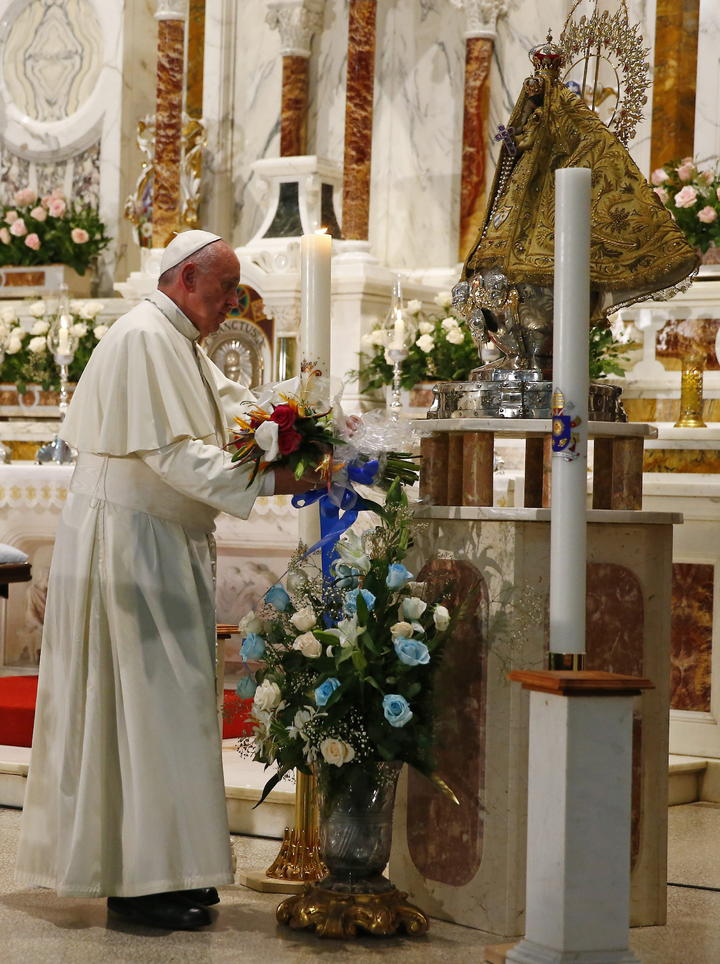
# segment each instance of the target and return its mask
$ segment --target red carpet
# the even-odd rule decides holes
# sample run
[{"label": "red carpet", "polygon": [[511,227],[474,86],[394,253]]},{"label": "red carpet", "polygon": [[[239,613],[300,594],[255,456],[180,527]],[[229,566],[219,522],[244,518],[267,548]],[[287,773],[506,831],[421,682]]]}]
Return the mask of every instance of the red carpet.
[{"label": "red carpet", "polygon": [[[37,676],[16,676],[14,677],[0,677],[0,744],[5,745],[31,747],[32,736],[38,680]],[[252,699],[240,699],[233,690],[226,689],[224,696],[224,708],[223,739],[251,735],[252,729],[247,719],[252,707]]]}]

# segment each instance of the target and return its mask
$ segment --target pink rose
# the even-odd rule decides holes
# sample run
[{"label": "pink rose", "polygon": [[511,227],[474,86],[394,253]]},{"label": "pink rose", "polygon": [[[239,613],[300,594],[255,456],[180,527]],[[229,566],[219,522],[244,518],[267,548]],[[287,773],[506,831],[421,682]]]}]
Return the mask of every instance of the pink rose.
[{"label": "pink rose", "polygon": [[10,233],[17,237],[21,237],[27,234],[27,228],[22,218],[18,218],[14,220],[10,227]]},{"label": "pink rose", "polygon": [[48,202],[48,206],[49,214],[53,217],[62,217],[66,209],[65,201],[61,198],[55,198],[51,197]]},{"label": "pink rose", "polygon": [[697,193],[695,189],[689,186],[684,186],[674,197],[675,205],[680,208],[688,208],[694,205],[697,199]]},{"label": "pink rose", "polygon": [[30,215],[33,218],[38,221],[45,221],[47,217],[47,211],[41,206],[36,206],[31,210]]},{"label": "pink rose", "polygon": [[64,191],[60,188],[55,188],[51,193],[50,197],[56,199],[65,199]]},{"label": "pink rose", "polygon": [[15,192],[14,199],[15,204],[21,207],[34,204],[37,198],[36,192],[29,188],[25,188]]},{"label": "pink rose", "polygon": [[652,184],[658,186],[668,179],[669,176],[666,171],[662,168],[658,168],[651,173],[650,179]]},{"label": "pink rose", "polygon": [[716,195],[719,201],[720,199],[720,187],[716,189]]},{"label": "pink rose", "polygon": [[660,187],[654,187],[653,190],[663,204],[666,204],[669,198],[668,192],[664,188]]},{"label": "pink rose", "polygon": [[706,206],[698,212],[697,216],[700,221],[708,224],[714,222],[717,218],[717,212],[712,206]]},{"label": "pink rose", "polygon": [[36,233],[32,233],[27,235],[25,239],[25,245],[34,250],[37,251],[41,245],[40,239]]},{"label": "pink rose", "polygon": [[73,242],[77,244],[81,244],[86,243],[89,239],[89,235],[87,231],[83,229],[79,228],[74,228],[71,232],[71,238]]},{"label": "pink rose", "polygon": [[689,160],[681,164],[677,169],[678,176],[680,181],[687,182],[692,179],[696,171],[695,167]]},{"label": "pink rose", "polygon": [[0,241],[5,244],[11,244],[11,235],[6,227],[2,227],[0,230]]},{"label": "pink rose", "polygon": [[702,183],[706,185],[711,184],[714,178],[714,172],[711,170],[703,170],[705,171],[699,172],[697,180]]},{"label": "pink rose", "polygon": [[51,199],[51,195],[46,195],[42,197],[41,202],[42,206],[43,206],[48,209]]},{"label": "pink rose", "polygon": [[9,224],[11,224],[18,219],[19,216],[16,210],[8,210],[5,215],[5,221]]}]

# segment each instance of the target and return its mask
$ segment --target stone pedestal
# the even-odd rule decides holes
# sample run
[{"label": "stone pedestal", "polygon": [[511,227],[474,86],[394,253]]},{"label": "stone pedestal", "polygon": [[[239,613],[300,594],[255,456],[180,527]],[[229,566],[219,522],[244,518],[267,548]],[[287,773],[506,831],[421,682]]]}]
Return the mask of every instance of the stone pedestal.
[{"label": "stone pedestal", "polygon": [[[424,579],[433,574],[448,581],[467,608],[440,668],[435,691],[440,721],[439,772],[461,800],[458,809],[423,778],[412,772],[404,776],[399,789],[390,877],[428,914],[508,938],[524,932],[528,741],[528,695],[507,682],[511,669],[544,669],[547,660],[550,515],[548,509],[513,509],[434,506],[416,511],[427,526],[418,532],[410,569]],[[633,511],[589,510],[588,519],[587,668],[650,678],[656,688],[637,698],[633,717],[631,923],[648,925],[665,922],[669,652],[672,525],[682,520],[679,515]],[[606,776],[598,763],[593,775],[600,783]]]},{"label": "stone pedestal", "polygon": [[517,964],[560,964],[567,961],[591,964],[630,964],[638,960],[629,949],[629,867],[631,824],[633,698],[652,685],[646,679],[618,674],[591,672],[518,672],[510,676],[530,692],[530,722],[527,875],[525,938],[507,954],[507,961]]}]

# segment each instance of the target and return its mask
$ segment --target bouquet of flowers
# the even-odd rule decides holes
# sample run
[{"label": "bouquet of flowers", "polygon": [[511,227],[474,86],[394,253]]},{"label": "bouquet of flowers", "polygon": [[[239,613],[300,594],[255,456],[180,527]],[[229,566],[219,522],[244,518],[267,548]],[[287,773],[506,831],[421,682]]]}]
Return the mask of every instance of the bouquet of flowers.
[{"label": "bouquet of flowers", "polygon": [[331,578],[311,577],[303,555],[292,564],[286,587],[275,585],[265,594],[263,607],[243,620],[242,656],[246,660],[264,660],[264,668],[241,677],[237,692],[244,697],[254,696],[253,710],[256,759],[278,769],[265,786],[263,799],[288,770],[295,768],[307,773],[318,762],[341,769],[348,762],[369,768],[383,761],[406,761],[450,793],[434,772],[432,683],[434,670],[452,622],[442,589],[432,595],[427,584],[418,583],[402,563],[411,544],[411,512],[399,480],[390,486],[379,525],[361,535],[347,532],[337,546]]},{"label": "bouquet of flowers", "polygon": [[27,266],[57,262],[71,267],[79,274],[83,275],[95,257],[108,245],[110,238],[105,235],[105,227],[99,216],[96,208],[68,202],[59,188],[40,198],[32,188],[24,188],[14,194],[14,203],[0,207],[0,265]]},{"label": "bouquet of flowers", "polygon": [[[344,436],[345,426],[337,401],[333,404],[320,402],[327,390],[323,379],[314,364],[303,362],[299,378],[277,387],[250,407],[246,414],[235,419],[238,429],[228,447],[233,451],[232,461],[240,465],[253,465],[248,484],[252,484],[257,475],[271,467],[288,466],[298,479],[311,470],[319,471],[330,485],[334,476],[351,464],[358,468],[373,461],[355,449]],[[406,484],[413,484],[417,479],[417,466],[408,453],[387,452],[381,466],[373,462],[376,471],[362,476],[357,481],[386,485],[398,477]],[[333,458],[334,450],[343,457]]]},{"label": "bouquet of flowers", "polygon": [[[450,292],[440,292],[434,301],[442,311],[429,315],[423,314],[421,301],[409,300],[406,310],[406,341],[408,355],[401,365],[401,387],[410,389],[418,383],[426,380],[463,381],[468,379],[471,370],[480,364],[478,352],[468,329],[451,307],[452,299]],[[374,329],[363,337],[362,343],[371,353],[361,355],[361,365],[357,373],[365,390],[371,390],[393,383],[393,363],[386,354],[392,332],[378,324]]]},{"label": "bouquet of flowers", "polygon": [[717,161],[713,166],[700,169],[690,156],[678,161],[672,161],[653,171],[650,180],[659,199],[671,213],[690,243],[704,253],[711,244],[717,244],[720,240],[720,171]]},{"label": "bouquet of flowers", "polygon": [[[33,320],[29,326],[22,324],[13,306],[0,309],[0,381],[15,384],[22,395],[29,383],[38,383],[44,390],[59,389],[59,370],[48,347],[47,336],[54,318],[55,309],[42,299],[30,303],[28,310]],[[101,301],[80,301],[72,300],[69,307],[72,319],[71,334],[77,341],[77,347],[69,371],[69,379],[76,382],[82,373],[94,347],[107,331],[109,326],[97,322],[97,317],[104,307]]]}]

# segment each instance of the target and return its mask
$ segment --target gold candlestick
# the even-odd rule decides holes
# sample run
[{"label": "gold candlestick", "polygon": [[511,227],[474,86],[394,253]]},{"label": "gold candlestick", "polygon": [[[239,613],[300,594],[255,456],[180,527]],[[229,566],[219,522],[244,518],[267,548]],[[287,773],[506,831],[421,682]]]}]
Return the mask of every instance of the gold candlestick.
[{"label": "gold candlestick", "polygon": [[703,374],[705,362],[705,356],[700,350],[696,350],[683,357],[682,364],[680,408],[680,414],[678,420],[674,423],[674,427],[691,428],[697,428],[706,427],[703,417]]}]

